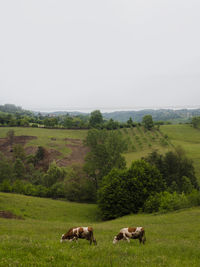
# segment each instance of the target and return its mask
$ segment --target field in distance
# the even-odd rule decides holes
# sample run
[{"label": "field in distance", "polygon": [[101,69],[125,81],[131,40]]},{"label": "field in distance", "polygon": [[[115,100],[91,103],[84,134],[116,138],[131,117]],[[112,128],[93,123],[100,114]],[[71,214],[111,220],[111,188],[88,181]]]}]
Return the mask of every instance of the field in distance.
[{"label": "field in distance", "polygon": [[[200,244],[199,234],[200,230],[200,208],[192,208],[166,214],[157,215],[153,214],[148,215],[146,214],[130,215],[112,221],[100,222],[98,218],[96,205],[72,203],[63,201],[39,198],[13,194],[4,193],[0,193],[0,210],[7,210],[25,219],[10,219],[0,218],[0,266],[106,266],[147,266],[151,267],[156,266],[200,266],[199,248]],[[92,226],[94,229],[94,235],[98,242],[97,246],[90,246],[88,241],[84,240],[80,240],[77,242],[70,242],[60,243],[60,237],[66,230],[73,226]],[[129,243],[122,241],[115,245],[112,244],[113,237],[123,227],[129,226],[145,226],[147,241],[145,245],[140,245],[138,240],[133,240]]]},{"label": "field in distance", "polygon": [[[146,156],[153,151],[156,150],[160,153],[164,153],[175,148],[173,147],[180,145],[185,151],[188,157],[193,160],[197,177],[200,183],[200,130],[195,129],[188,124],[180,124],[178,125],[166,125],[160,126],[160,130],[154,129],[151,131],[145,131],[144,127],[140,126],[132,128],[125,128],[120,130],[124,137],[128,138],[128,151],[124,154],[128,167],[133,160],[139,159]],[[56,160],[59,165],[63,166],[78,162],[83,164],[85,155],[89,151],[83,146],[82,142],[87,135],[87,130],[67,130],[53,129],[33,128],[11,127],[0,127],[0,150],[6,150],[1,146],[5,140],[1,139],[6,137],[7,130],[13,129],[16,136],[32,136],[36,138],[24,142],[24,146],[29,152],[34,150],[38,146],[42,146],[48,149],[52,160]]]}]

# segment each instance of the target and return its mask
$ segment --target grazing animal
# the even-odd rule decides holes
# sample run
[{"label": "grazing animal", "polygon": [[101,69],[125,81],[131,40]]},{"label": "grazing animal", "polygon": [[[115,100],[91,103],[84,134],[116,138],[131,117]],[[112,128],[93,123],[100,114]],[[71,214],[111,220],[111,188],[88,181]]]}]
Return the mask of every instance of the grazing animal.
[{"label": "grazing animal", "polygon": [[60,242],[67,241],[67,240],[71,242],[72,241],[76,240],[76,242],[79,238],[81,239],[85,239],[90,241],[90,246],[92,243],[92,241],[95,245],[97,244],[96,240],[93,235],[93,228],[91,227],[73,227],[69,229],[68,232],[62,235],[61,238]]},{"label": "grazing animal", "polygon": [[139,239],[139,242],[145,244],[146,239],[145,235],[145,231],[143,227],[130,227],[128,228],[122,228],[119,233],[119,234],[115,236],[113,240],[113,244],[115,244],[119,241],[121,240],[125,240],[129,242],[130,242],[130,239]]}]

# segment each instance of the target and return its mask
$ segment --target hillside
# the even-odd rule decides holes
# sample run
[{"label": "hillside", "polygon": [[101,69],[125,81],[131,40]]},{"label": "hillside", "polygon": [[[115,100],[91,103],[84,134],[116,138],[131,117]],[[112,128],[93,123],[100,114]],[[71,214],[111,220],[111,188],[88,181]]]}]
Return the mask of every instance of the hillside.
[{"label": "hillside", "polygon": [[[199,236],[200,226],[200,208],[192,208],[172,213],[156,215],[139,214],[126,216],[116,220],[105,222],[101,222],[97,221],[96,210],[96,205],[71,203],[67,202],[12,194],[0,193],[0,210],[9,210],[24,217],[24,220],[0,218],[0,266],[33,266],[143,266],[182,266],[200,266],[199,250],[200,244]],[[97,246],[90,246],[87,240],[79,240],[78,243],[60,243],[61,234],[71,227],[80,225],[86,226],[91,225],[94,229],[94,234],[98,244]],[[145,226],[147,241],[144,246],[139,244],[138,240],[133,240],[129,243],[122,241],[114,246],[112,243],[113,237],[122,227],[133,226],[141,226]]]},{"label": "hillside", "polygon": [[164,125],[160,127],[161,131],[163,134],[168,136],[171,142],[174,146],[181,146],[185,151],[188,157],[193,160],[194,165],[196,173],[200,185],[200,130],[194,128],[187,124],[181,124],[179,125]]},{"label": "hillside", "polygon": [[[46,148],[48,152],[49,162],[55,160],[59,166],[66,166],[75,163],[83,164],[85,155],[89,151],[83,144],[82,142],[85,138],[87,134],[87,130],[68,130],[50,129],[36,128],[14,127],[0,127],[0,150],[7,155],[10,156],[9,146],[5,137],[8,130],[12,129],[15,133],[15,142],[23,145],[27,154],[35,153],[38,146],[42,146]],[[178,124],[176,125],[164,125],[160,126],[160,131],[155,129],[151,131],[145,131],[144,127],[140,126],[132,128],[125,128],[120,130],[124,137],[128,139],[128,151],[124,154],[128,167],[133,160],[139,159],[149,154],[154,150],[156,150],[160,153],[164,153],[179,145],[182,146],[189,158],[193,160],[196,172],[199,182],[200,182],[200,136],[200,131],[192,127],[188,124]]]},{"label": "hillside", "polygon": [[[25,150],[28,154],[34,154],[36,151],[38,146],[43,146],[48,152],[49,162],[55,160],[59,166],[65,166],[70,165],[74,163],[83,163],[85,155],[88,151],[87,147],[84,147],[82,142],[85,138],[87,134],[87,130],[65,130],[53,129],[33,128],[11,127],[4,127],[0,129],[0,150],[8,156],[11,155],[9,151],[9,145],[6,139],[6,134],[10,129],[14,130],[15,134],[14,144],[20,144],[24,146]],[[159,131],[155,130],[149,131],[145,131],[144,127],[138,127],[132,128],[125,128],[120,130],[124,137],[128,139],[128,150],[125,155],[128,165],[130,165],[131,161],[146,155],[155,149],[161,152],[167,151],[171,146],[170,141],[165,138]]]}]

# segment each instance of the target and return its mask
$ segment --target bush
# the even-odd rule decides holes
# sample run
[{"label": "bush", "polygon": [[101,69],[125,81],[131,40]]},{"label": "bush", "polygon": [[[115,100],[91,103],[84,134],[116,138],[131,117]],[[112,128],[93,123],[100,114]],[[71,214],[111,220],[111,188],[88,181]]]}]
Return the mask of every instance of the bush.
[{"label": "bush", "polygon": [[200,204],[200,191],[196,190],[193,190],[189,195],[188,193],[188,197],[187,195],[189,201],[192,207],[193,206],[199,206]]},{"label": "bush", "polygon": [[5,192],[12,192],[12,188],[11,184],[9,180],[4,180],[0,185],[0,191]]},{"label": "bush", "polygon": [[170,193],[166,191],[156,194],[153,196],[151,195],[146,201],[144,205],[144,211],[149,213],[156,212],[164,212],[176,210],[192,206],[191,203],[188,198],[184,193],[180,194],[176,193],[177,192]]}]

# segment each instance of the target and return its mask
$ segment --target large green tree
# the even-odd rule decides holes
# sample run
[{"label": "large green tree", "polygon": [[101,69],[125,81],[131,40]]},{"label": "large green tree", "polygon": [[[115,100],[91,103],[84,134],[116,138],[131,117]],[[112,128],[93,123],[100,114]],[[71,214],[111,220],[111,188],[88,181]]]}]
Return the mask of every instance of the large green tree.
[{"label": "large green tree", "polygon": [[96,110],[92,112],[91,112],[89,120],[89,123],[90,127],[95,128],[100,128],[101,124],[103,124],[103,117],[100,111],[101,110]]},{"label": "large green tree", "polygon": [[152,129],[154,125],[153,120],[151,115],[145,115],[142,120],[142,122],[144,125],[145,129],[150,130]]},{"label": "large green tree", "polygon": [[124,168],[126,164],[125,159],[121,154],[126,151],[127,147],[127,142],[119,131],[112,131],[92,129],[88,131],[88,134],[85,141],[86,146],[90,147],[90,151],[87,155],[85,160],[86,162],[84,168],[90,178],[94,180],[97,189],[102,178],[102,177],[108,174],[112,168]]},{"label": "large green tree", "polygon": [[98,205],[103,219],[112,219],[128,214],[137,212],[143,208],[145,202],[148,197],[156,192],[162,192],[165,188],[165,184],[159,171],[156,167],[151,165],[143,160],[139,160],[134,162],[133,162],[130,168],[122,170],[114,169],[106,176],[103,178],[101,187],[98,191]]}]

